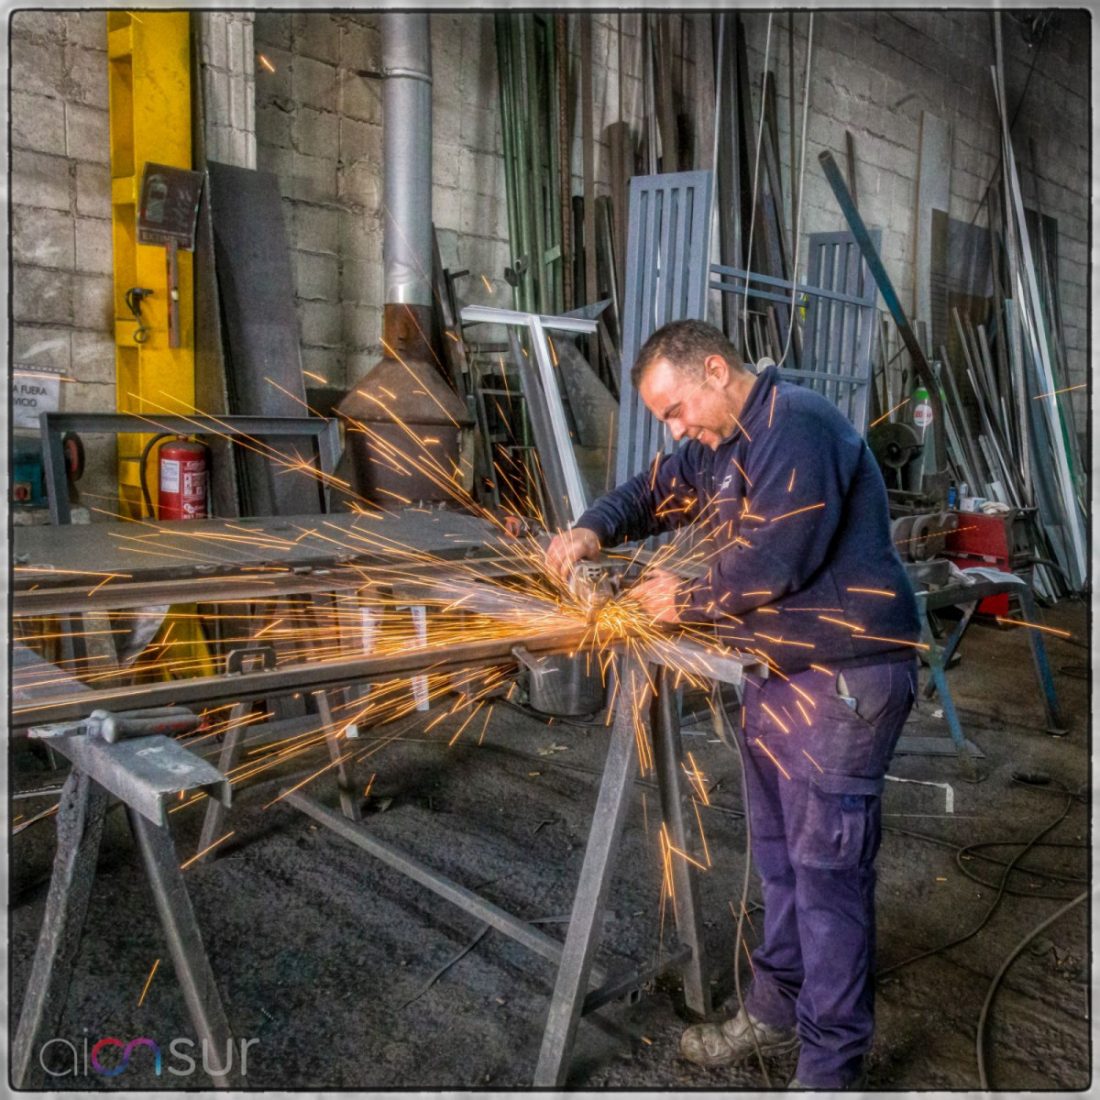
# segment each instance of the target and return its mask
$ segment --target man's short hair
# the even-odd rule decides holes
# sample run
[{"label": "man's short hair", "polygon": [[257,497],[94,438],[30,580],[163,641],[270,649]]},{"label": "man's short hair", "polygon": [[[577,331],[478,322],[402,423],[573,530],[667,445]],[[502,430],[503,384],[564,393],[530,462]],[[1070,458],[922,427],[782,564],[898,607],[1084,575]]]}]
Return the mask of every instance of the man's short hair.
[{"label": "man's short hair", "polygon": [[721,331],[709,323],[698,320],[681,320],[668,323],[655,331],[643,345],[631,369],[631,381],[636,388],[651,365],[663,358],[677,369],[689,375],[703,375],[705,358],[715,354],[721,355],[735,370],[744,370],[743,363],[737,351]]}]

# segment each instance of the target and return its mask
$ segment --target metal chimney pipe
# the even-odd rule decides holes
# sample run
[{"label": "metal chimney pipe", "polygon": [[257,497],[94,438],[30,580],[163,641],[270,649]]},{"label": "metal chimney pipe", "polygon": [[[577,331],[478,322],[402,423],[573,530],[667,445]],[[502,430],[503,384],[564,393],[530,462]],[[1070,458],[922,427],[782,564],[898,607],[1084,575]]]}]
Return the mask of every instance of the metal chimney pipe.
[{"label": "metal chimney pipe", "polygon": [[429,15],[387,12],[380,15],[382,52],[385,172],[384,187],[384,302],[388,305],[431,306],[432,238],[432,87]]}]

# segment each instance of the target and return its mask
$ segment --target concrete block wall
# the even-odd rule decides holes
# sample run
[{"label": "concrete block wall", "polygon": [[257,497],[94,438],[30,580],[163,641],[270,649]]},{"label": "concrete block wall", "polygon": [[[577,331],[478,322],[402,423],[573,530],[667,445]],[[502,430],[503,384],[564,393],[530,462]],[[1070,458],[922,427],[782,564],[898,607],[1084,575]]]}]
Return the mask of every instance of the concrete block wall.
[{"label": "concrete block wall", "polygon": [[[11,15],[11,150],[12,364],[15,371],[51,370],[62,374],[61,410],[103,412],[115,410],[115,356],[113,338],[112,258],[108,128],[108,86],[106,14],[101,10],[82,12],[17,11]],[[107,495],[114,481],[116,456],[113,438],[87,438],[87,470],[82,486]],[[95,502],[109,508],[110,500]]]},{"label": "concrete block wall", "polygon": [[247,168],[256,168],[255,109],[255,67],[253,41],[253,12],[203,12],[198,14],[203,100],[205,117],[204,138],[206,160]]},{"label": "concrete block wall", "polygon": [[[256,71],[257,166],[279,175],[292,250],[304,366],[314,383],[320,377],[339,387],[353,383],[381,355],[383,199],[381,44],[377,17],[350,13],[287,13],[257,12],[254,46],[275,71],[259,62]],[[510,305],[510,294],[501,276],[509,258],[492,16],[436,14],[432,18],[433,109],[433,210],[444,266],[471,271],[461,291],[472,301]]]},{"label": "concrete block wall", "polygon": [[[919,163],[921,113],[925,110],[945,120],[951,128],[952,167],[949,216],[981,226],[988,226],[988,210],[981,201],[1000,159],[1001,132],[990,72],[995,59],[992,17],[988,11],[882,11],[846,10],[814,13],[810,98],[803,190],[803,234],[847,228],[816,157],[823,148],[831,151],[843,171],[846,163],[845,131],[854,137],[858,199],[864,221],[883,230],[882,259],[907,310],[913,299],[916,182]],[[1028,138],[1035,141],[1038,167],[1038,200],[1044,212],[1058,218],[1059,280],[1071,386],[1086,382],[1088,223],[1090,176],[1088,144],[1089,21],[1085,12],[1060,11],[1040,49],[1028,48],[1016,23],[1004,13],[1002,30],[1007,97],[1011,114],[1028,88],[1012,134],[1025,204],[1035,206],[1035,184],[1028,170]],[[787,15],[774,15],[768,65],[775,72],[785,197],[790,185]],[[766,14],[743,15],[756,108],[768,34]],[[808,12],[794,15],[796,134],[800,133],[802,84],[807,48]],[[1078,432],[1087,430],[1087,406],[1083,390],[1072,394]],[[803,241],[801,270],[805,270],[806,245]]]}]

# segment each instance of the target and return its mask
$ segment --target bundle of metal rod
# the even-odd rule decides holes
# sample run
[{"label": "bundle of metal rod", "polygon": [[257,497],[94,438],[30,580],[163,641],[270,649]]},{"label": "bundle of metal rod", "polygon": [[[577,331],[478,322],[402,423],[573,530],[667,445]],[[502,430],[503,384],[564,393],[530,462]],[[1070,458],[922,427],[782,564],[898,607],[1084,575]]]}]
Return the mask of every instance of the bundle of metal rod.
[{"label": "bundle of metal rod", "polygon": [[563,307],[563,272],[567,261],[564,250],[560,177],[562,170],[558,136],[564,123],[560,110],[560,98],[553,86],[560,68],[553,16],[540,13],[498,14],[495,21],[509,233],[513,256],[511,275],[516,307],[528,312],[559,313]]},{"label": "bundle of metal rod", "polygon": [[[990,220],[994,267],[1000,274],[993,312],[986,324],[974,324],[953,309],[952,324],[960,352],[952,363],[945,345],[939,348],[941,389],[948,446],[947,459],[958,484],[969,485],[970,495],[1021,509],[1035,509],[1034,539],[1037,557],[1053,564],[1036,568],[1035,586],[1040,595],[1051,597],[1081,589],[1087,575],[1085,516],[1086,476],[1076,438],[1067,369],[1052,262],[1044,239],[1042,210],[1031,224],[1025,214],[998,62],[991,73],[1002,124],[1002,163],[998,185],[991,190]],[[1033,188],[1037,204],[1040,190],[1037,177]]]}]

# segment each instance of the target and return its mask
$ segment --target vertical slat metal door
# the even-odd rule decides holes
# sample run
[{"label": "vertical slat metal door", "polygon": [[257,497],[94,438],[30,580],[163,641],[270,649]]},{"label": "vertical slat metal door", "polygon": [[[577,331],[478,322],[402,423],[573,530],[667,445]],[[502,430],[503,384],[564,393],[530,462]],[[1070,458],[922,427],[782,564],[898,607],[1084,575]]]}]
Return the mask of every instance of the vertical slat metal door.
[{"label": "vertical slat metal door", "polygon": [[[841,301],[809,291],[803,335],[802,370],[779,370],[782,377],[810,387],[834,403],[862,435],[867,429],[872,358],[877,332],[875,303],[877,288],[851,232],[811,234],[809,241],[808,288],[817,288],[844,296],[849,300]],[[877,249],[882,232],[874,229],[871,234]]]},{"label": "vertical slat metal door", "polygon": [[672,320],[704,318],[706,313],[713,178],[712,172],[698,171],[635,177],[630,181],[620,392],[620,415],[616,477],[618,484],[650,463],[658,450],[669,446],[665,430],[643,405],[630,381],[630,371],[645,340],[658,328]]}]

